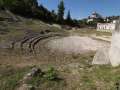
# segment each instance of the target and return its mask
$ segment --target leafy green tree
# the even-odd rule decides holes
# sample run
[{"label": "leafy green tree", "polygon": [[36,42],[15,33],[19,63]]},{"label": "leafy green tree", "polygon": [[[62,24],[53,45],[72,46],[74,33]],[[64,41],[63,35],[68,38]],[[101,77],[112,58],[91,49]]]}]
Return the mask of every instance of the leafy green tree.
[{"label": "leafy green tree", "polygon": [[7,8],[8,9],[13,3],[14,2],[17,0],[0,0],[0,7],[5,8],[3,9]]},{"label": "leafy green tree", "polygon": [[[46,22],[51,23],[56,23],[63,24],[64,22],[64,11],[65,9],[63,0],[61,0],[58,6],[58,13],[56,14],[54,10],[52,11],[50,11],[42,5],[38,5],[38,1],[36,0],[0,0],[0,9],[4,9],[9,10],[14,13],[28,18],[34,18],[39,19]],[[71,19],[70,13],[69,11],[69,13],[68,18],[67,18],[69,22],[70,17]]]},{"label": "leafy green tree", "polygon": [[38,17],[44,21],[49,22],[47,21],[51,22],[52,20],[52,13],[46,8],[42,5],[40,5],[38,10],[39,12],[38,16],[39,15]]},{"label": "leafy green tree", "polygon": [[36,9],[38,6],[37,0],[5,0],[5,4],[6,6],[4,7],[8,7],[6,8],[17,14],[19,14],[25,16],[32,17],[34,15],[34,11],[36,11]]},{"label": "leafy green tree", "polygon": [[51,12],[52,18],[54,23],[56,23],[57,19],[57,15],[55,11],[53,9]]},{"label": "leafy green tree", "polygon": [[58,6],[58,13],[57,18],[58,22],[62,24],[64,19],[64,10],[65,12],[64,2],[65,1],[61,0],[59,5]]},{"label": "leafy green tree", "polygon": [[0,0],[0,9],[2,9],[4,5],[4,4],[3,0]]},{"label": "leafy green tree", "polygon": [[80,24],[78,20],[77,19],[73,19],[75,20],[72,20],[72,26],[75,27],[80,27]]}]

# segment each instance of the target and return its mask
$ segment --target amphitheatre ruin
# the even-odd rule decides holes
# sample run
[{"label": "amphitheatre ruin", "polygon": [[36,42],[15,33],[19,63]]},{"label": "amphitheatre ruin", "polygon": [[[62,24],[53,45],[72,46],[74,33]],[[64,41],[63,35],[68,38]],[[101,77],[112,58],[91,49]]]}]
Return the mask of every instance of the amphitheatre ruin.
[{"label": "amphitheatre ruin", "polygon": [[[93,12],[89,17],[88,13],[92,11],[83,11],[80,15],[85,14],[83,13],[87,12],[86,17],[80,20],[78,19],[73,19],[70,14],[72,13],[68,9],[68,15],[64,18],[64,9],[67,7],[63,7],[66,0],[56,0],[60,2],[58,8],[58,14],[56,11],[47,9],[41,2],[46,0],[30,0],[0,0],[0,90],[120,90],[120,20],[120,16],[102,16],[98,12]],[[91,0],[92,4],[91,6],[89,2],[84,8],[84,10],[86,6],[92,7],[94,3]],[[54,1],[48,0],[46,4],[52,4],[50,2],[57,3]],[[78,12],[75,10],[81,10],[82,8],[79,9],[75,9],[72,11]],[[94,6],[98,6],[96,4],[99,1],[96,1]],[[68,5],[73,1],[69,1]],[[88,2],[84,0],[81,3],[85,2]],[[108,5],[108,0],[103,2],[107,2]],[[76,2],[71,4],[77,4]],[[107,8],[107,10],[110,9],[112,8]],[[99,0],[100,2],[103,0]],[[81,7],[81,5],[77,5]],[[109,5],[110,6],[114,4]],[[66,16],[66,10],[65,13]]]}]

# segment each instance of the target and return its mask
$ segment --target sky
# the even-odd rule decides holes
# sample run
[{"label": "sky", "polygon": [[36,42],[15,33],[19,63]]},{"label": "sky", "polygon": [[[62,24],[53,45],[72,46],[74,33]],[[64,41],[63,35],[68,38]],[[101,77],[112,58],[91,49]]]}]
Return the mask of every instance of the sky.
[{"label": "sky", "polygon": [[[95,11],[103,16],[109,16],[116,15],[120,15],[120,0],[64,0],[66,10],[65,8],[65,17],[69,9],[71,11],[71,15],[73,19],[80,19],[88,17],[90,14],[91,16],[91,13]],[[60,1],[61,0],[38,0],[39,4],[41,4],[45,6],[47,8],[49,9],[47,10],[55,10],[57,13],[57,8]]]}]

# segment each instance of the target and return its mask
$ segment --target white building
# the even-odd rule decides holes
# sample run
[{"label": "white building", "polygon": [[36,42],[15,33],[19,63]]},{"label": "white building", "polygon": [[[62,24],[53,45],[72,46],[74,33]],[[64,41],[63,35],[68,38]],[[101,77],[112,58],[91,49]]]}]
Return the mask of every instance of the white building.
[{"label": "white building", "polygon": [[93,21],[97,19],[103,18],[100,14],[96,12],[92,12],[92,13],[88,18],[87,22],[89,22]]},{"label": "white building", "polygon": [[97,31],[106,32],[113,32],[111,31],[115,30],[115,25],[116,21],[111,22],[113,23],[98,23],[97,26]]}]

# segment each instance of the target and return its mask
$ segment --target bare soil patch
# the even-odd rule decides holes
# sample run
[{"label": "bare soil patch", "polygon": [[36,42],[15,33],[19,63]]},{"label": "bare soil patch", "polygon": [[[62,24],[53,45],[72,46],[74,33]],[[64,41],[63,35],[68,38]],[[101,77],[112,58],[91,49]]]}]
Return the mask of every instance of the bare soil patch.
[{"label": "bare soil patch", "polygon": [[97,40],[95,40],[89,37],[74,36],[68,36],[70,37],[66,37],[59,39],[52,40],[50,41],[46,44],[47,48],[48,48],[53,52],[57,51],[61,52],[70,53],[85,53],[91,51],[96,51],[97,49],[102,47],[105,46],[110,45],[106,42],[104,42]]}]

